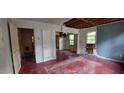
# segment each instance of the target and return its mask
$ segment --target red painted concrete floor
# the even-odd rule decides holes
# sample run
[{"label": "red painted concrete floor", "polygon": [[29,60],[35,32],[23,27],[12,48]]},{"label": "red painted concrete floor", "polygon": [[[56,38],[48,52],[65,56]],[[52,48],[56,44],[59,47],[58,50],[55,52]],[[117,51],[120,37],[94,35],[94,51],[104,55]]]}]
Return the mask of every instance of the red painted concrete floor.
[{"label": "red painted concrete floor", "polygon": [[121,73],[120,74],[124,73],[124,64],[122,63],[111,61],[99,58],[95,56],[91,55],[82,55],[74,56],[73,54],[73,56],[66,59],[65,57],[63,61],[62,59],[60,60],[53,60],[49,61],[36,64],[37,63],[35,63],[30,59],[23,60],[24,64],[23,63],[19,73],[22,74],[117,74]]}]

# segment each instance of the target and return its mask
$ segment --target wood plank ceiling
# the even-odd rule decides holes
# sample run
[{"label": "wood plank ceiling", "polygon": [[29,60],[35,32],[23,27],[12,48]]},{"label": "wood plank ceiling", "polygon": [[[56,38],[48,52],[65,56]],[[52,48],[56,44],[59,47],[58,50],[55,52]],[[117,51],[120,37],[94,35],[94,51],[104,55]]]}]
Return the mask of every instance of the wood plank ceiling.
[{"label": "wood plank ceiling", "polygon": [[78,29],[91,27],[99,25],[113,22],[117,21],[124,20],[124,18],[72,18],[72,19],[64,23],[65,26],[73,28],[77,28]]}]

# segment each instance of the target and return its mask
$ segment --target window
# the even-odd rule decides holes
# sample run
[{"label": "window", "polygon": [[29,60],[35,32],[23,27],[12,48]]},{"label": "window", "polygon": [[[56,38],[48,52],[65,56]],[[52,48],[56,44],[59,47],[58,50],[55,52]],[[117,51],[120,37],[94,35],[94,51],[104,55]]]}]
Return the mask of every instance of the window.
[{"label": "window", "polygon": [[70,34],[69,37],[69,45],[74,45],[74,34]]},{"label": "window", "polygon": [[87,44],[95,44],[96,36],[96,32],[89,32],[87,35]]}]

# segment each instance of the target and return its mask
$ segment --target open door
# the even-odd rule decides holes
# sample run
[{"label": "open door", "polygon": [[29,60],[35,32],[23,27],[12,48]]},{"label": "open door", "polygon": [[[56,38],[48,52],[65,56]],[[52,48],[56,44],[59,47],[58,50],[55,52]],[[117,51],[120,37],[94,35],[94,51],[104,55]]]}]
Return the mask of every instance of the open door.
[{"label": "open door", "polygon": [[18,35],[17,28],[15,24],[10,22],[9,25],[10,31],[11,45],[12,50],[12,54],[14,65],[14,69],[16,74],[20,72],[19,71],[21,67],[21,61],[20,50],[19,46]]},{"label": "open door", "polygon": [[35,44],[34,35],[34,30],[33,29],[25,28],[18,28],[18,33],[19,43],[20,51],[21,55],[20,53],[21,57],[21,66],[31,63],[36,63],[35,58],[35,46],[34,42]]}]

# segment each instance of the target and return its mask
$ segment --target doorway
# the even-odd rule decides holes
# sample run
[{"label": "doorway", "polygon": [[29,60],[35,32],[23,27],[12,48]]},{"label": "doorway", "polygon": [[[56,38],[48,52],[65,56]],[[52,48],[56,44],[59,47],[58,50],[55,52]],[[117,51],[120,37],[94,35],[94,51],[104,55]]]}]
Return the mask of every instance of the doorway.
[{"label": "doorway", "polygon": [[77,52],[77,34],[70,33],[56,32],[56,57],[58,61],[60,61],[68,59],[72,56],[75,56]]},{"label": "doorway", "polygon": [[60,32],[56,32],[56,58],[59,62],[60,60],[61,59],[63,55],[62,56],[62,52],[66,50],[66,33]]},{"label": "doorway", "polygon": [[24,65],[30,63],[36,63],[35,58],[35,52],[34,37],[34,30],[33,29],[23,28],[18,28],[18,34],[19,40],[19,44],[21,56],[21,65]]},{"label": "doorway", "polygon": [[56,49],[59,50],[59,43],[60,33],[58,32],[56,32]]},{"label": "doorway", "polygon": [[69,33],[68,36],[69,46],[69,50],[74,53],[77,53],[77,42],[78,38],[77,40],[77,34]]}]

